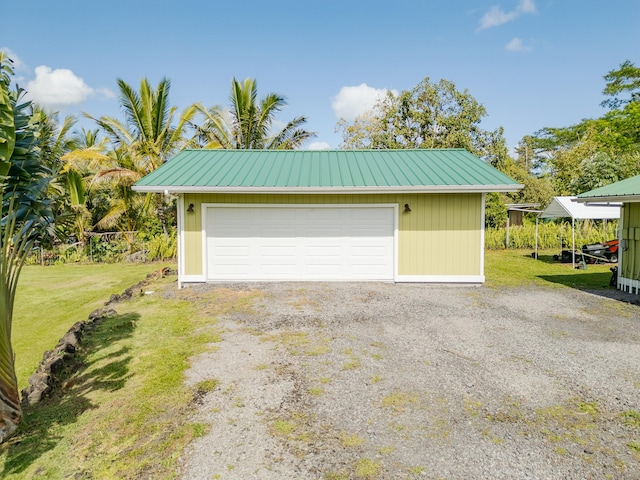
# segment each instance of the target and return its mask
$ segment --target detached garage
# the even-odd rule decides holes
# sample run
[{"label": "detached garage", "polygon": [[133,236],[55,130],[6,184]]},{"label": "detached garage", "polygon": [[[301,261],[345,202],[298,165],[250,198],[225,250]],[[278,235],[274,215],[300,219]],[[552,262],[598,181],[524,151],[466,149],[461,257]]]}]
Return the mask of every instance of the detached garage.
[{"label": "detached garage", "polygon": [[464,149],[436,150],[350,150],[346,151],[186,150],[137,183],[133,189],[142,192],[161,192],[178,195],[179,283],[218,281],[368,281],[480,283],[484,281],[484,193],[515,191],[522,186]]}]

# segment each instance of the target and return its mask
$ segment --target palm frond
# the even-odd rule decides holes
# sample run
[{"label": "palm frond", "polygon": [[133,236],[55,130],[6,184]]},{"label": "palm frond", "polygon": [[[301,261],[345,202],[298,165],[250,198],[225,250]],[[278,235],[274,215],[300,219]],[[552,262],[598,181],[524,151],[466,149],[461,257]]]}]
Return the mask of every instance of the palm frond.
[{"label": "palm frond", "polygon": [[144,175],[139,172],[119,167],[114,168],[106,169],[96,173],[92,180],[92,184],[97,184],[110,181],[114,181],[122,185],[131,186]]}]

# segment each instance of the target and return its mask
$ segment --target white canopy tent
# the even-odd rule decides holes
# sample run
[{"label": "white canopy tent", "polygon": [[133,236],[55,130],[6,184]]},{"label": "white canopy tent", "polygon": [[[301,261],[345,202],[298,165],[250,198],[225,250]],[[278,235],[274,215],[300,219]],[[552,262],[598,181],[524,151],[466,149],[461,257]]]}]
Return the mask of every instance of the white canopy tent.
[{"label": "white canopy tent", "polygon": [[597,220],[620,219],[620,208],[621,204],[594,204],[578,203],[575,196],[559,196],[554,198],[551,202],[538,216],[536,220],[536,257],[537,259],[538,241],[538,218],[565,218],[570,217],[572,222],[572,263],[575,268],[575,219],[592,219]]}]

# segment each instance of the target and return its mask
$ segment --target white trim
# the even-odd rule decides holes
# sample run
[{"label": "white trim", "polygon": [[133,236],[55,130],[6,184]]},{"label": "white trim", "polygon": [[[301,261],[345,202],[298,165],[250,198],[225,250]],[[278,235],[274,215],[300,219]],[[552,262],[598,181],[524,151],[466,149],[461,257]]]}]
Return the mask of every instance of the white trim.
[{"label": "white trim", "polygon": [[[205,279],[209,279],[208,270],[207,247],[207,209],[212,208],[334,208],[392,208],[394,220],[393,231],[393,254],[392,278],[387,281],[394,281],[398,276],[398,223],[398,217],[399,207],[398,203],[393,203],[377,204],[379,203],[349,204],[342,203],[334,204],[270,204],[262,203],[258,204],[246,203],[201,203],[202,249],[202,271]],[[324,279],[321,281],[353,281],[355,280],[333,279]],[[273,281],[282,281],[282,279],[274,279]],[[222,281],[220,280],[204,280],[207,281]],[[385,281],[383,280],[368,280],[371,281]],[[263,281],[271,281],[266,279]]]},{"label": "white trim", "polygon": [[183,288],[184,284],[193,283],[205,283],[207,282],[206,278],[202,275],[183,275],[179,277],[179,288]]},{"label": "white trim", "polygon": [[640,295],[640,280],[637,280],[625,278],[618,275],[618,289],[625,292],[633,294]]},{"label": "white trim", "polygon": [[412,282],[419,283],[463,283],[480,284],[485,282],[485,275],[398,275],[395,281],[398,283],[408,283]]},{"label": "white trim", "polygon": [[261,193],[276,194],[361,194],[384,193],[472,193],[499,192],[516,192],[525,186],[521,184],[508,185],[510,184],[495,185],[429,185],[407,186],[365,186],[361,187],[349,186],[321,187],[279,187],[257,186],[235,186],[231,187],[219,186],[162,186],[158,185],[148,186],[133,186],[132,190],[140,192],[189,193],[226,193],[257,194]]},{"label": "white trim", "polygon": [[179,194],[177,204],[177,245],[178,267],[178,288],[182,288],[182,279],[185,275],[185,268],[184,261],[185,257],[184,246],[184,196]]},{"label": "white trim", "polygon": [[[480,233],[481,237],[480,242],[480,269],[479,274],[484,278],[484,269],[485,247],[485,208],[486,194],[483,192],[481,200],[481,208],[480,229]],[[508,216],[507,219],[508,222]]]},{"label": "white trim", "polygon": [[581,197],[577,197],[576,201],[580,203],[590,204],[591,203],[604,203],[608,204],[612,203],[616,204],[625,203],[633,203],[640,202],[640,194],[627,194],[629,195],[607,196]]}]

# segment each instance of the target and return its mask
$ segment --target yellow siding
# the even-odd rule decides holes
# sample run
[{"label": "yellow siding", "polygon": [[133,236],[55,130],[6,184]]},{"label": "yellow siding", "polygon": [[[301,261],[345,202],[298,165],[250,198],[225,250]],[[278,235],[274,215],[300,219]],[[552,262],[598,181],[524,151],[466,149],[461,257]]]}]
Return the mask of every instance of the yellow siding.
[{"label": "yellow siding", "polygon": [[[185,211],[191,202],[195,205],[194,213],[183,212],[184,222],[184,262],[186,275],[202,275],[202,203],[298,204],[359,204],[363,203],[398,204],[398,275],[482,275],[481,266],[481,218],[482,194],[405,194],[337,195],[203,194],[184,194]],[[408,202],[412,212],[404,213],[404,206]]]},{"label": "yellow siding", "polygon": [[622,253],[621,276],[628,279],[636,280],[640,280],[640,203],[628,203],[624,205],[623,214],[623,232],[622,239],[626,248]]}]

